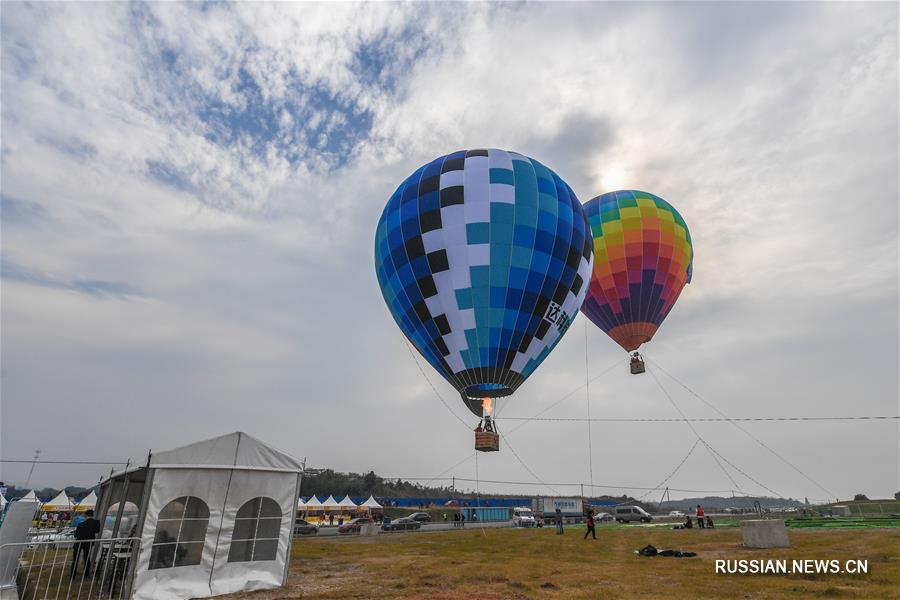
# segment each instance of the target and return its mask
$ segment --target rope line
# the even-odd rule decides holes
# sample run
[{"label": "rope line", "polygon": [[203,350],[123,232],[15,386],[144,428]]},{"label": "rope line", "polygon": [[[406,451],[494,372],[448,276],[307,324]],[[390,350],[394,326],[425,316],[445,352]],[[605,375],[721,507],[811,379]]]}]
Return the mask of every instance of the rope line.
[{"label": "rope line", "polygon": [[[653,487],[624,485],[611,485],[595,484],[591,487],[589,483],[574,482],[513,481],[493,480],[479,478],[479,484],[498,484],[532,486],[542,486],[552,490],[556,495],[562,495],[550,486],[569,487],[580,487],[616,490],[653,490],[658,489]],[[670,491],[695,493],[721,494],[725,493],[729,494],[734,490],[728,489],[705,490],[674,488],[670,487]],[[476,479],[460,477],[434,478],[435,481],[450,481],[454,479],[458,482],[467,482],[474,483]],[[424,481],[430,478],[418,477],[383,477],[383,479],[410,481]]]},{"label": "rope line", "polygon": [[440,473],[436,476],[426,481],[427,482],[422,486],[427,488],[429,484],[440,479],[444,475],[450,471],[460,466],[472,458],[472,455],[467,455],[466,457],[452,466],[446,469]]},{"label": "rope line", "polygon": [[669,481],[680,469],[692,454],[700,441],[698,437],[693,444],[686,455],[684,457],[671,473],[666,477],[654,488],[646,492],[637,499],[641,500],[650,494],[659,489]]},{"label": "rope line", "polygon": [[546,483],[539,477],[533,471],[524,461],[510,444],[509,445],[508,439],[503,433],[498,431],[505,444],[520,463],[525,469],[535,480],[549,489],[557,495],[560,495],[558,491],[554,489],[551,485]]},{"label": "rope line", "polygon": [[739,491],[743,494],[743,491],[728,471],[724,467],[719,460],[716,455],[712,453],[709,445],[699,434],[691,422],[686,420],[686,416],[684,414],[674,401],[674,399],[670,396],[652,370],[649,372],[663,393],[676,410],[682,417],[696,437],[704,446],[722,471],[735,487]]},{"label": "rope line", "polygon": [[454,411],[444,399],[425,372],[412,349],[408,340],[404,336],[404,341],[408,351],[412,357],[416,365],[423,377],[427,382],[435,394],[447,410],[468,430],[470,429],[469,425]]},{"label": "rope line", "polygon": [[[736,419],[730,419],[714,405],[703,398],[696,392],[662,367],[657,361],[652,360],[653,364],[661,371],[671,379],[722,417],[729,421],[738,429],[806,479],[828,494],[833,498],[838,498],[835,494],[826,488],[804,472],[772,448],[753,435],[743,427],[736,423]],[[895,419],[899,417],[860,417],[857,419],[880,419],[882,418]],[[853,418],[846,420],[856,420]],[[811,419],[801,419],[804,420],[813,420]],[[826,417],[821,420],[827,420]]]},{"label": "rope line", "polygon": [[[511,434],[525,426],[527,422],[535,419],[558,405],[585,387],[585,385],[581,385],[550,405],[536,413],[533,417],[527,418],[522,418],[516,419],[525,421],[510,431],[509,434]],[[614,363],[611,364],[600,373],[589,380],[591,382],[595,381],[608,373],[621,364],[621,359],[617,359]]]},{"label": "rope line", "polygon": [[872,420],[899,420],[900,416],[846,416],[824,417],[753,417],[731,418],[689,418],[685,419],[679,418],[592,418],[588,419],[574,417],[570,418],[536,417],[514,417],[506,416],[503,420],[514,421],[574,422],[582,422],[587,421],[598,422],[682,422],[686,420],[692,422],[733,422],[737,421],[752,422],[827,421]]},{"label": "rope line", "polygon": [[589,365],[588,356],[588,333],[587,320],[584,318],[585,358],[585,377],[586,381],[585,385],[586,393],[587,415],[588,445],[589,449],[588,453],[589,461],[589,479],[591,484],[593,484],[593,464],[592,460],[593,456],[592,447],[591,405],[590,390]]}]

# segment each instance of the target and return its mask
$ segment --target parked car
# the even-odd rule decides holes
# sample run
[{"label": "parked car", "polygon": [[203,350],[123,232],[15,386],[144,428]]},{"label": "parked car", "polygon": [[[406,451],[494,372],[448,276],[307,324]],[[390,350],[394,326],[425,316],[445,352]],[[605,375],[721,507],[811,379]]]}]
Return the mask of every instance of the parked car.
[{"label": "parked car", "polygon": [[639,521],[645,523],[652,521],[652,516],[639,506],[620,506],[615,508],[615,518],[617,522],[624,523]]},{"label": "parked car", "polygon": [[412,514],[407,517],[421,523],[428,523],[432,520],[430,515],[426,512],[417,512]]},{"label": "parked car", "polygon": [[294,535],[309,535],[318,533],[318,527],[315,525],[308,522],[303,519],[299,518],[295,520],[294,531]]},{"label": "parked car", "polygon": [[513,525],[516,527],[535,527],[537,523],[534,515],[530,507],[515,507],[513,510]]},{"label": "parked car", "polygon": [[611,522],[616,519],[609,513],[603,512],[599,512],[594,515],[595,522]]},{"label": "parked car", "polygon": [[382,525],[381,529],[384,531],[395,531],[416,530],[421,528],[421,523],[409,517],[405,517],[396,519]]},{"label": "parked car", "polygon": [[370,517],[359,517],[351,520],[338,528],[338,532],[342,534],[354,532],[359,532],[362,525],[375,523]]},{"label": "parked car", "polygon": [[674,510],[670,512],[668,516],[671,517],[679,518],[683,518],[685,515],[682,511]]}]

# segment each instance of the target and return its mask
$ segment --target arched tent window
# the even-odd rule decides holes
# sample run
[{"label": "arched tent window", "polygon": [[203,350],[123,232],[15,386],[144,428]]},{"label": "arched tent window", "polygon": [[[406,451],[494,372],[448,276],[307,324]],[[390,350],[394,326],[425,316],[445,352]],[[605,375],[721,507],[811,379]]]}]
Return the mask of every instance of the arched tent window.
[{"label": "arched tent window", "polygon": [[201,499],[191,496],[184,496],[169,502],[160,512],[157,521],[156,532],[152,548],[149,569],[156,569],[195,565],[200,564],[209,520],[209,510],[207,504]]},{"label": "arched tent window", "polygon": [[120,509],[122,513],[118,534],[119,537],[130,537],[135,535],[139,514],[139,508],[135,503],[127,501],[123,503],[113,503],[108,510],[105,518],[101,537],[110,538],[113,532],[115,524]]},{"label": "arched tent window", "polygon": [[231,546],[229,551],[228,562],[237,562],[275,560],[281,527],[282,513],[280,506],[273,499],[265,497],[259,497],[246,502],[237,512]]}]

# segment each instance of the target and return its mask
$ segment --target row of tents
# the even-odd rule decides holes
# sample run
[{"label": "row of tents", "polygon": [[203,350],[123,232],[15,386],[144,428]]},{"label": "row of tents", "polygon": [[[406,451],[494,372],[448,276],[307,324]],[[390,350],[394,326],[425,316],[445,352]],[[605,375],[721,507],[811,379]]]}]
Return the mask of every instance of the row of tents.
[{"label": "row of tents", "polygon": [[320,501],[315,495],[305,501],[302,497],[298,499],[297,511],[343,511],[357,509],[371,510],[384,508],[371,496],[364,502],[357,504],[347,495],[341,501],[337,501],[331,494],[325,501]]},{"label": "row of tents", "polygon": [[[95,509],[98,499],[96,494],[93,490],[81,500],[76,502],[71,499],[63,489],[52,499],[46,502],[41,503],[40,512],[83,512],[89,509]],[[33,489],[20,499],[20,501],[33,502],[40,502]],[[0,495],[0,511],[4,510],[8,501],[3,495]]]}]

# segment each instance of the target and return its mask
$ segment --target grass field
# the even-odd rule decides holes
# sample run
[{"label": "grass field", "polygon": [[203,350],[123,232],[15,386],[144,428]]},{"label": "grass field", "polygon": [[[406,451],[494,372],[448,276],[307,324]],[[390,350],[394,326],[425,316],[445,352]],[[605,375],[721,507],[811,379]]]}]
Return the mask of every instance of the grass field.
[{"label": "grass field", "polygon": [[[739,529],[677,531],[661,528],[598,526],[598,540],[582,540],[583,527],[567,528],[565,536],[557,536],[551,528],[533,530],[493,529],[385,535],[368,538],[302,538],[294,542],[288,587],[234,596],[249,599],[414,598],[443,600],[521,598],[682,598],[900,598],[900,529],[841,530],[812,529],[790,530],[791,549],[754,550],[742,548]],[[868,559],[868,575],[717,575],[714,571],[715,559]],[[692,550],[698,554],[696,558],[640,557],[632,552],[648,543],[661,548]]]}]

